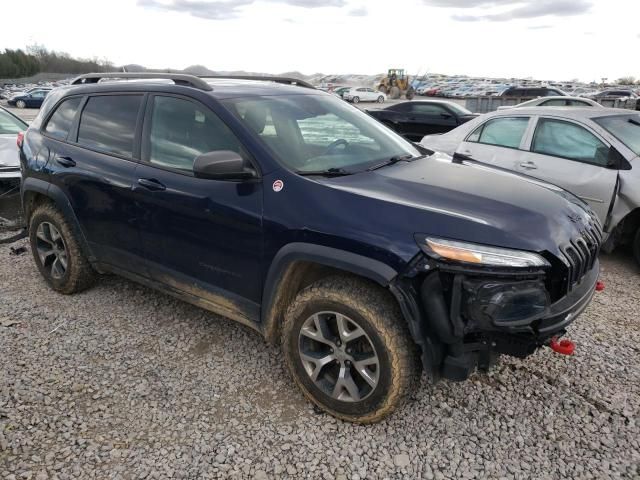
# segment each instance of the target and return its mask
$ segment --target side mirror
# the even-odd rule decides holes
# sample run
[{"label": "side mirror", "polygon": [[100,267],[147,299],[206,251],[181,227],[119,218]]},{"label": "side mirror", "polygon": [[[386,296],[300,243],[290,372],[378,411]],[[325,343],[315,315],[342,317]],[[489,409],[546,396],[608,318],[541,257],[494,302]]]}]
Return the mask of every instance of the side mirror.
[{"label": "side mirror", "polygon": [[256,177],[256,173],[254,169],[247,166],[245,160],[237,153],[232,151],[223,150],[204,153],[196,157],[193,167],[193,171],[196,178],[201,178],[223,180],[239,180],[248,179]]}]

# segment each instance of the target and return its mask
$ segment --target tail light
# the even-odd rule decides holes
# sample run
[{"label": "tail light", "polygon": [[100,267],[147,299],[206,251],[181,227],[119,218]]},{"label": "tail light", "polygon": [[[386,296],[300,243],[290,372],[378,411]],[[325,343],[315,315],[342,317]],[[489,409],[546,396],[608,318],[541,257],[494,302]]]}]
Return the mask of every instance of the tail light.
[{"label": "tail light", "polygon": [[20,148],[21,148],[23,144],[24,140],[24,132],[19,132],[17,135],[16,143],[19,149]]}]

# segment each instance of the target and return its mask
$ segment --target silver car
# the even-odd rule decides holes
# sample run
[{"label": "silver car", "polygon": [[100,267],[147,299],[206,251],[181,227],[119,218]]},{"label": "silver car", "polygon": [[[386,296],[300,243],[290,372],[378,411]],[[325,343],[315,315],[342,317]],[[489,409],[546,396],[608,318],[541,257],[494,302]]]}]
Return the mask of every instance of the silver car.
[{"label": "silver car", "polygon": [[505,110],[515,108],[520,108],[541,106],[554,107],[560,107],[564,106],[575,107],[587,107],[604,108],[602,105],[593,100],[586,98],[566,96],[554,96],[550,97],[541,97],[515,105],[507,105],[499,106],[497,110]]},{"label": "silver car", "polygon": [[451,155],[458,153],[475,160],[522,173],[565,188],[589,204],[604,226],[607,240],[603,248],[610,252],[619,244],[632,244],[636,258],[640,264],[640,153],[640,113],[631,110],[569,107],[538,107],[504,110],[483,115],[443,135],[431,135],[423,138],[422,145],[433,150],[446,152]]},{"label": "silver car", "polygon": [[16,143],[18,133],[26,131],[28,125],[16,116],[1,107],[0,108],[0,183],[9,179],[19,179],[21,176],[19,166],[19,158],[18,149]]}]

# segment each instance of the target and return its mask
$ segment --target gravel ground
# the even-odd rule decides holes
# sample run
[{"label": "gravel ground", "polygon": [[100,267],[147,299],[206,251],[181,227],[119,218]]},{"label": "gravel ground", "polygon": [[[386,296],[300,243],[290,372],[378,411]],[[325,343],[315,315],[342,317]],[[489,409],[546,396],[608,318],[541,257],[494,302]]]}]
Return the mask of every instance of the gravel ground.
[{"label": "gravel ground", "polygon": [[114,276],[106,277],[92,290],[69,298],[49,291],[40,277],[29,254],[10,255],[9,246],[0,246],[0,475],[1,479],[94,478],[293,478],[350,479],[537,478],[640,478],[640,383],[639,272],[627,254],[603,258],[603,278],[608,285],[569,332],[578,347],[576,356],[564,357],[544,350],[525,361],[505,359],[488,375],[475,375],[465,383],[442,382],[432,387],[424,379],[412,401],[386,421],[372,426],[351,425],[314,411],[292,384],[278,350],[245,327]]}]

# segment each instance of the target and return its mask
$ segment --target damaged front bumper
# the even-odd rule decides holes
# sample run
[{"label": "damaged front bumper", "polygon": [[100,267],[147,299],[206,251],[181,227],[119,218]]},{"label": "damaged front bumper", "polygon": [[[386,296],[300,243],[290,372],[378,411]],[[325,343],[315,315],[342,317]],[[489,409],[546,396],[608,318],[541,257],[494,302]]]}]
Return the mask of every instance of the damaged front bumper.
[{"label": "damaged front bumper", "polygon": [[594,295],[599,275],[599,263],[596,259],[593,266],[571,290],[561,298],[552,300],[545,286],[545,271],[529,272],[525,275],[512,273],[506,275],[495,271],[484,274],[479,271],[451,270],[434,268],[418,281],[407,279],[392,288],[407,318],[412,318],[409,325],[412,335],[421,348],[423,365],[433,379],[446,378],[453,380],[465,380],[476,368],[487,369],[502,354],[523,358],[550,342],[552,338],[565,333],[565,328],[585,310]]}]

